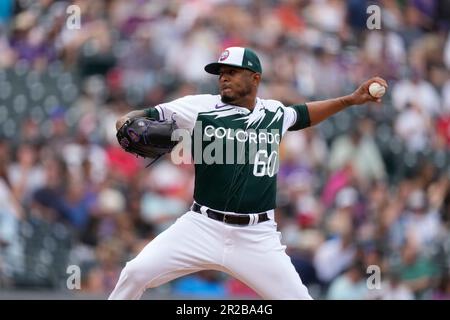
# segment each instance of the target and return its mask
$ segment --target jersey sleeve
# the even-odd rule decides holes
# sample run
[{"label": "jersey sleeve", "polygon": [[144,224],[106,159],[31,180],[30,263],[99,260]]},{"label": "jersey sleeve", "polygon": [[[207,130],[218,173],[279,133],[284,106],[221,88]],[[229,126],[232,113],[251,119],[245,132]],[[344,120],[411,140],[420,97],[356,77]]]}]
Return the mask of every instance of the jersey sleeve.
[{"label": "jersey sleeve", "polygon": [[292,105],[284,108],[283,134],[287,131],[294,131],[302,129],[310,126],[311,125],[308,108],[307,108],[306,104],[301,104],[297,105]]},{"label": "jersey sleeve", "polygon": [[146,116],[160,120],[174,119],[177,123],[178,127],[184,129],[188,129],[190,132],[194,128],[196,119],[199,111],[198,98],[194,95],[190,96],[186,96],[169,102],[160,104],[154,107],[149,108],[145,109]]}]

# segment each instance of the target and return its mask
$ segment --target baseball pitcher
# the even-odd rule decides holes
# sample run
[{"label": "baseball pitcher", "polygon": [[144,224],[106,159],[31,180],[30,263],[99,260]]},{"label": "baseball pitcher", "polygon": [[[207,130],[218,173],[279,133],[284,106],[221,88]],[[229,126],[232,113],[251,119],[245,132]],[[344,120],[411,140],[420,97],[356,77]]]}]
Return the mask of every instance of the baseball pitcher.
[{"label": "baseball pitcher", "polygon": [[171,121],[170,127],[186,130],[192,138],[191,153],[195,166],[195,188],[191,208],[170,227],[155,238],[133,259],[126,264],[109,299],[139,299],[147,288],[153,288],[185,275],[207,269],[224,272],[238,279],[253,289],[264,299],[312,299],[307,289],[303,284],[281,242],[274,215],[276,204],[276,183],[279,160],[278,148],[283,135],[288,131],[299,130],[316,124],[352,105],[382,101],[368,93],[370,84],[376,82],[387,89],[386,80],[376,77],[365,82],[352,94],[334,99],[284,106],[280,101],[257,98],[257,93],[262,75],[262,66],[256,53],[249,48],[231,47],[223,51],[218,60],[205,66],[205,71],[218,76],[220,94],[187,96],[143,110],[133,111],[122,117],[116,123],[117,131],[127,131],[130,139],[121,134],[120,143],[127,152],[134,140],[148,146],[153,138],[144,120],[136,122],[143,130],[132,130],[127,126],[136,118],[152,119],[151,123],[163,123]]}]

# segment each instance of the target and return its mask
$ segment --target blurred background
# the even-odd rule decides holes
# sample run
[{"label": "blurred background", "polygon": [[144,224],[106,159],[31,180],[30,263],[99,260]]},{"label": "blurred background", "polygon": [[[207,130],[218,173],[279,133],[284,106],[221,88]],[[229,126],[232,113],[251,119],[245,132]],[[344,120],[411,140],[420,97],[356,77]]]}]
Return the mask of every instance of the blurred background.
[{"label": "blurred background", "polygon": [[[287,105],[349,94],[366,79],[378,74],[388,80],[389,88],[382,105],[371,104],[350,108],[313,128],[287,134],[282,144],[276,219],[288,252],[300,276],[316,299],[450,299],[450,72],[450,0],[386,0],[382,1],[340,0],[95,0],[65,1],[43,0],[0,0],[0,298],[83,298],[105,299],[111,291],[123,265],[192,205],[193,166],[174,166],[168,157],[146,170],[146,163],[122,151],[115,138],[115,120],[122,114],[190,94],[217,93],[216,79],[202,70],[205,64],[215,60],[226,46],[250,46],[262,57],[263,81],[258,95],[279,100]],[[251,289],[225,274],[207,271],[184,277],[149,292],[144,299],[222,299],[260,299]],[[366,8],[373,3],[381,7],[381,30],[368,30]],[[69,264],[81,267],[81,290],[69,290],[66,285]],[[380,266],[382,289],[370,290],[366,284],[368,265]],[[81,10],[81,29],[69,29],[67,7],[75,3]]]}]

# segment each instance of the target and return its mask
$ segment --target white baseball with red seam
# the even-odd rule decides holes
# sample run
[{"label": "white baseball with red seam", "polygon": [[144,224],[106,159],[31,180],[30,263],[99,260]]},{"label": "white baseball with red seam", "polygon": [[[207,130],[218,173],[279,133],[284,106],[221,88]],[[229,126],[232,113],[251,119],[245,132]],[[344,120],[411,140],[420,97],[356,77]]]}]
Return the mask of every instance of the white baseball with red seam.
[{"label": "white baseball with red seam", "polygon": [[382,85],[377,82],[372,82],[369,87],[369,91],[370,95],[376,98],[380,98],[381,97],[385,94],[386,90],[386,88]]}]

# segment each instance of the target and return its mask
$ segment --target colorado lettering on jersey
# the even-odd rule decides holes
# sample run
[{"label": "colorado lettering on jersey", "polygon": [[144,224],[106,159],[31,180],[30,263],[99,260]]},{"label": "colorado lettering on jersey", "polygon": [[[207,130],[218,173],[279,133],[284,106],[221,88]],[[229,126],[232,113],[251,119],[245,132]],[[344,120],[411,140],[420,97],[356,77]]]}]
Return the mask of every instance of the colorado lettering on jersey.
[{"label": "colorado lettering on jersey", "polygon": [[[184,137],[183,140],[189,143],[183,148],[192,150],[192,158],[195,164],[204,164],[208,165],[213,164],[252,164],[259,159],[256,154],[264,150],[269,154],[275,150],[277,155],[281,136],[279,128],[267,129],[255,129],[251,128],[246,130],[242,128],[227,128],[220,126],[217,127],[211,124],[204,125],[203,121],[197,121],[192,138]],[[187,154],[186,150],[183,154]],[[189,144],[191,141],[193,145]]]},{"label": "colorado lettering on jersey", "polygon": [[221,139],[236,140],[239,142],[261,143],[267,143],[271,144],[273,143],[280,144],[280,134],[277,132],[280,130],[272,130],[275,132],[267,132],[263,131],[257,132],[253,129],[249,129],[245,131],[241,129],[235,129],[220,127],[215,128],[213,125],[207,125],[204,130],[204,136],[211,138],[213,137]]}]

